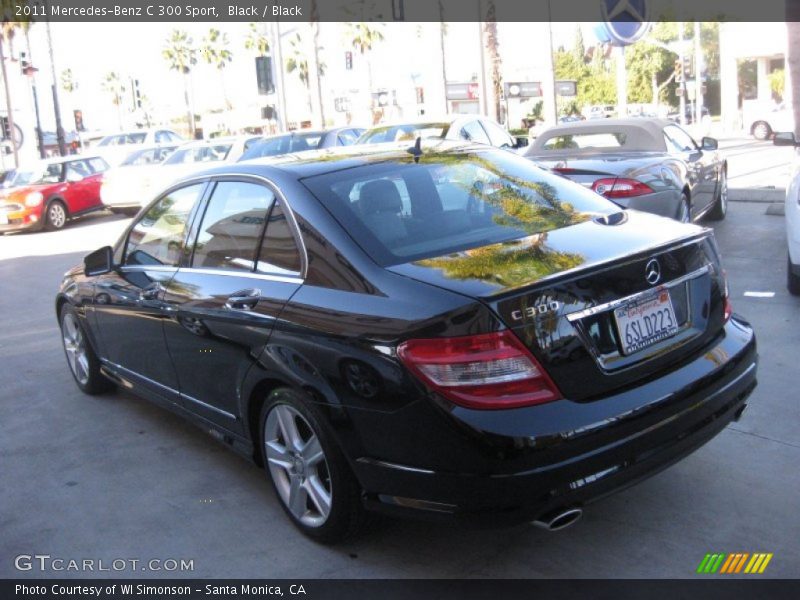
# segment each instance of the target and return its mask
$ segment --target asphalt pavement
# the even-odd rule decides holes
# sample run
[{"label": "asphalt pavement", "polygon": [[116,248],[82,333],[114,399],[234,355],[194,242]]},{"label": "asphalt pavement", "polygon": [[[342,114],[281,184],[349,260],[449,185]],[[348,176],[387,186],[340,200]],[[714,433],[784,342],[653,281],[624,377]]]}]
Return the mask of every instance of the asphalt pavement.
[{"label": "asphalt pavement", "polygon": [[[321,547],[298,534],[286,519],[263,473],[200,430],[169,413],[122,391],[94,398],[81,394],[72,380],[62,350],[52,302],[62,274],[90,250],[111,242],[128,220],[101,214],[69,225],[65,231],[0,237],[0,526],[0,577],[170,576],[275,578],[490,577],[648,577],[691,578],[706,552],[768,552],[774,555],[763,577],[797,577],[800,560],[800,520],[797,513],[800,490],[800,410],[797,357],[800,346],[800,299],[789,296],[785,287],[786,248],[783,217],[767,215],[764,204],[732,203],[726,221],[714,225],[728,272],[734,308],[755,325],[760,347],[759,383],[742,418],[688,458],[643,483],[591,505],[577,525],[555,534],[527,526],[498,530],[473,530],[406,520],[379,519],[363,537],[338,547]],[[77,561],[141,560],[118,571],[18,571],[13,564],[16,556],[36,554]],[[141,570],[150,559],[193,560],[193,571]]]}]

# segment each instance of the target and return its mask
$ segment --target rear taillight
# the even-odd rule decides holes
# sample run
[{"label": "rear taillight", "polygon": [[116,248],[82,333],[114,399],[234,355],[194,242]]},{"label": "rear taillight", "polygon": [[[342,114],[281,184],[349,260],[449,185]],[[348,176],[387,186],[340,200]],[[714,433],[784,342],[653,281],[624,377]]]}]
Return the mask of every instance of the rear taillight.
[{"label": "rear taillight", "polygon": [[596,192],[608,198],[628,198],[653,193],[653,189],[647,185],[637,180],[622,178],[602,178],[594,181],[591,188]]},{"label": "rear taillight", "polygon": [[402,362],[429,387],[454,403],[470,408],[483,409],[500,409],[534,405],[549,402],[562,397],[555,385],[533,356],[509,330],[494,333],[460,337],[408,340],[398,347],[397,353]]}]

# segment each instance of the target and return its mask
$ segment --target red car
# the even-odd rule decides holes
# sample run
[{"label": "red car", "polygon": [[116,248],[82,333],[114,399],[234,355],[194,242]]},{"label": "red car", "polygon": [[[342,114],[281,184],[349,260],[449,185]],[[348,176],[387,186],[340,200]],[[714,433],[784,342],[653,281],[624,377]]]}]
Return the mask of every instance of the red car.
[{"label": "red car", "polygon": [[19,169],[10,188],[0,193],[0,233],[23,230],[59,230],[70,219],[95,210],[103,210],[100,192],[103,174],[110,166],[101,157],[83,157],[71,156],[45,160],[28,169]]}]

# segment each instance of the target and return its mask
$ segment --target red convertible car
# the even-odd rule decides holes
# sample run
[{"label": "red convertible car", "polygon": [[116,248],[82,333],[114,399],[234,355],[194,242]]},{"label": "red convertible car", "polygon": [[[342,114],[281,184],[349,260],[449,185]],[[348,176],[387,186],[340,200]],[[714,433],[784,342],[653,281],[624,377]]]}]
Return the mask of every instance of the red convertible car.
[{"label": "red convertible car", "polygon": [[70,219],[95,210],[103,210],[100,193],[103,174],[108,168],[106,161],[99,157],[85,157],[72,156],[45,160],[28,169],[21,168],[14,181],[15,187],[0,194],[0,233],[23,230],[59,230]]}]

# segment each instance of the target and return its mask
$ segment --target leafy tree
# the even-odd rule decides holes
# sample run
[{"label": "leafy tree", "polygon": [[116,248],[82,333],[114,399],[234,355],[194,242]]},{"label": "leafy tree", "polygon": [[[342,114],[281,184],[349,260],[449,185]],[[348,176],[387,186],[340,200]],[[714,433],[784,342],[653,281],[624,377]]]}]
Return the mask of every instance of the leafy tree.
[{"label": "leafy tree", "polygon": [[773,95],[777,101],[781,101],[783,99],[785,90],[785,69],[777,69],[768,75],[770,87]]},{"label": "leafy tree", "polygon": [[[309,109],[313,111],[311,93],[311,84],[309,62],[304,49],[303,40],[299,33],[289,40],[291,54],[286,60],[286,71],[291,74],[296,72],[298,77],[309,95]],[[318,65],[319,75],[324,76],[326,67],[325,63],[320,62]]]},{"label": "leafy tree", "polygon": [[251,22],[249,25],[249,31],[245,39],[244,44],[245,49],[253,51],[259,56],[267,56],[270,51],[270,46],[269,39],[258,30],[257,24]]},{"label": "leafy tree", "polygon": [[206,63],[214,67],[218,70],[224,99],[225,107],[230,110],[231,105],[228,99],[225,85],[224,70],[233,59],[233,53],[228,49],[229,43],[227,34],[221,33],[217,28],[211,28],[208,33],[203,39],[200,51],[201,56]]},{"label": "leafy tree", "polygon": [[117,72],[111,71],[105,75],[102,83],[102,87],[111,97],[112,104],[116,107],[118,120],[119,129],[123,130],[122,106],[123,96],[126,90],[123,77]]},{"label": "leafy tree", "polygon": [[184,96],[190,133],[194,137],[195,129],[195,123],[194,112],[190,102],[189,87],[189,80],[192,69],[197,63],[197,50],[192,39],[185,30],[174,29],[168,37],[162,50],[162,56],[168,63],[170,69],[178,72],[182,75],[184,88]]},{"label": "leafy tree", "polygon": [[[346,23],[346,35],[348,43],[363,56],[372,51],[376,45],[384,40],[384,36],[381,29],[366,22]],[[370,98],[373,91],[373,86],[371,64],[367,59],[368,94]],[[373,118],[377,117],[373,112]]]}]

